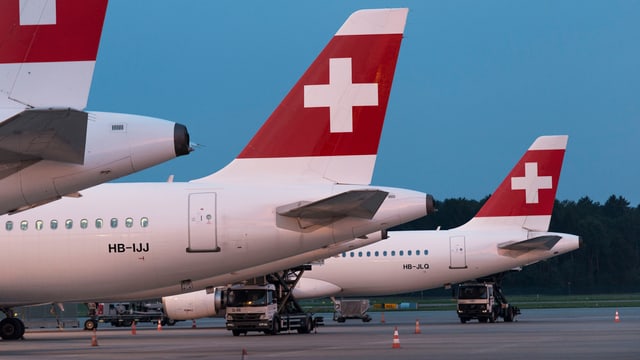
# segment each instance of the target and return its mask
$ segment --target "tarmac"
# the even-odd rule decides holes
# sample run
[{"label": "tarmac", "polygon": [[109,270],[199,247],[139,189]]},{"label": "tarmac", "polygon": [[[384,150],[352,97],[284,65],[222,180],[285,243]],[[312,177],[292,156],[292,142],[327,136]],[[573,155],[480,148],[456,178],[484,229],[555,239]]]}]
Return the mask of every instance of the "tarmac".
[{"label": "tarmac", "polygon": [[[391,359],[566,359],[640,359],[640,307],[629,308],[545,309],[535,310],[526,308],[514,323],[479,323],[474,321],[461,325],[454,311],[394,311],[369,313],[374,319],[367,324],[355,319],[341,324],[333,321],[331,314],[315,314],[325,316],[325,324],[312,334],[284,333],[273,336],[256,333],[235,337],[224,328],[224,319],[201,319],[196,322],[196,328],[192,328],[192,321],[182,322],[173,327],[165,326],[159,330],[155,324],[138,324],[134,335],[131,328],[116,328],[101,323],[92,342],[93,332],[78,329],[53,330],[49,329],[28,329],[22,341],[0,341],[0,359],[221,359]],[[397,348],[393,346],[396,327],[398,331]],[[619,313],[619,321],[615,321],[615,311]]]}]

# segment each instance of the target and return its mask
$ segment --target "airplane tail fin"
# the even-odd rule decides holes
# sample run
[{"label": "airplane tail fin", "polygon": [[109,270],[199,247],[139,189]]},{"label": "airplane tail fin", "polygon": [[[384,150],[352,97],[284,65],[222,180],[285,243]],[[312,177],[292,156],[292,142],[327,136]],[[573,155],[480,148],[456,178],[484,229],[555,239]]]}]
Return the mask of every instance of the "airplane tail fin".
[{"label": "airplane tail fin", "polygon": [[350,184],[370,184],[396,64],[407,16],[408,9],[391,9],[360,10],[350,16],[235,160],[217,173],[195,181],[205,181],[213,177],[223,176],[239,180],[260,177],[266,181],[275,178],[279,181],[296,182],[330,182]]},{"label": "airplane tail fin", "polygon": [[14,0],[0,2],[0,109],[49,108],[71,108],[82,111],[86,106],[108,0]]},{"label": "airplane tail fin", "polygon": [[545,136],[537,138],[527,151],[472,220],[462,226],[462,228],[489,226],[493,227],[502,225],[517,226],[533,231],[548,231],[564,156],[568,139],[567,135]]}]

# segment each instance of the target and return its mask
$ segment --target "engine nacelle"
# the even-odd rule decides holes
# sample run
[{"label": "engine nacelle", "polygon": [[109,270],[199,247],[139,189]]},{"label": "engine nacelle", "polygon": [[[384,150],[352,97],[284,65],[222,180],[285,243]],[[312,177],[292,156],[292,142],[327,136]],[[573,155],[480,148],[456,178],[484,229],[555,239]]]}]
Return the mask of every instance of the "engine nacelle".
[{"label": "engine nacelle", "polygon": [[[82,190],[144,169],[190,152],[189,135],[184,125],[160,119],[136,115],[96,112],[84,112],[70,109],[54,110],[28,110],[13,114],[0,112],[0,214],[17,212],[55,200],[67,195],[73,195]],[[4,115],[9,118],[3,122]]]},{"label": "engine nacelle", "polygon": [[166,315],[171,319],[176,320],[191,320],[205,317],[222,316],[225,308],[225,303],[224,288],[215,287],[210,287],[205,290],[165,297],[162,298],[163,307]]}]

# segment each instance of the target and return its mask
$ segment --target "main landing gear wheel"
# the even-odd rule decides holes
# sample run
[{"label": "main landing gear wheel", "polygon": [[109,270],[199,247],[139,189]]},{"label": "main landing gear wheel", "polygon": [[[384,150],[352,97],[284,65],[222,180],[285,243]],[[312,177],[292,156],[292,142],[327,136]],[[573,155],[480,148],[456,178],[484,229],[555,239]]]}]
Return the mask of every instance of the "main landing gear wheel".
[{"label": "main landing gear wheel", "polygon": [[22,338],[24,334],[25,330],[24,323],[20,319],[14,318],[4,318],[0,323],[0,337],[4,340],[17,340]]}]

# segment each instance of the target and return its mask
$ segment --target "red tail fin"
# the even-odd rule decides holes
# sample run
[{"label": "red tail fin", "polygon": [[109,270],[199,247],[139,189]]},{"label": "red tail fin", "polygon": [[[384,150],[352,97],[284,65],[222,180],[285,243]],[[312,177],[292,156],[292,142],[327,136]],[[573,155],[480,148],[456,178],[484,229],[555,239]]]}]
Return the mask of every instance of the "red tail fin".
[{"label": "red tail fin", "polygon": [[[476,224],[480,223],[479,218],[500,218],[499,222],[519,225],[529,230],[547,231],[552,212],[568,138],[565,134],[560,136],[544,136],[537,138],[527,151],[480,210],[476,216],[470,223]],[[491,225],[495,225],[496,220],[492,220]]]},{"label": "red tail fin", "polygon": [[0,4],[0,69],[0,94],[0,107],[69,107],[84,109],[87,99],[107,5],[107,0],[3,0]]},{"label": "red tail fin", "polygon": [[234,162],[225,169],[228,174],[233,167],[233,174],[249,175],[266,165],[272,174],[278,173],[289,178],[314,177],[332,181],[350,183],[369,183],[372,174],[405,23],[408,9],[381,9],[377,10],[363,10],[353,13],[299,80]]},{"label": "red tail fin", "polygon": [[[385,9],[381,10],[364,10],[353,13],[295,85],[240,155],[239,158],[286,157],[349,155],[376,155],[406,18],[407,9]],[[273,141],[280,138],[287,141]]]}]

